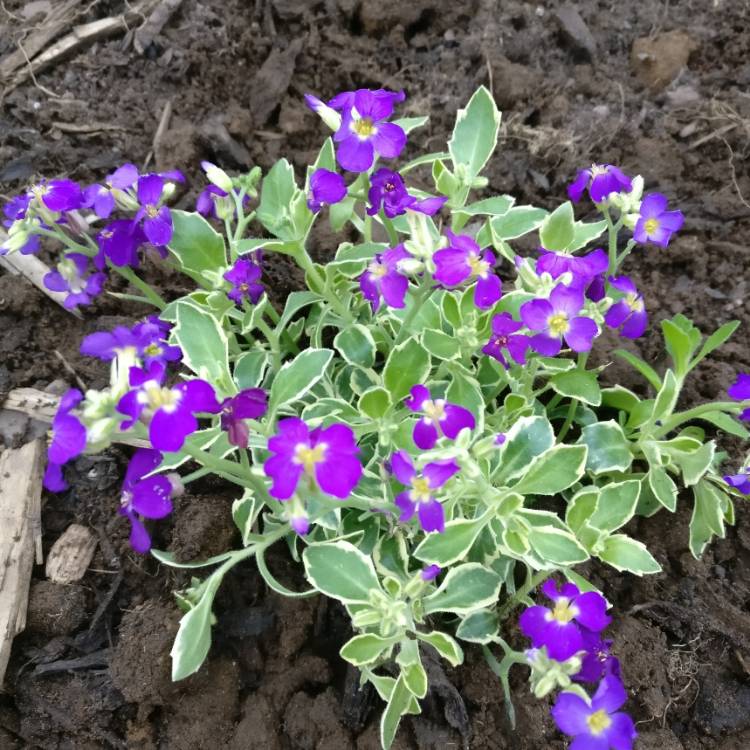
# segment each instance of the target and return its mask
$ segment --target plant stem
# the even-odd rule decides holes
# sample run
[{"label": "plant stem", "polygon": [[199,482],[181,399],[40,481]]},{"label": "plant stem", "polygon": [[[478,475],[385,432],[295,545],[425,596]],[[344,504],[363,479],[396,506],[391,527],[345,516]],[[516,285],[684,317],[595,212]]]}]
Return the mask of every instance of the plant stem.
[{"label": "plant stem", "polygon": [[505,604],[498,612],[498,617],[502,622],[515,608],[521,604],[521,599],[525,598],[530,592],[551,576],[553,571],[538,571],[532,576],[530,576],[524,584]]},{"label": "plant stem", "polygon": [[431,284],[432,280],[431,275],[425,274],[420,287],[413,296],[413,303],[404,318],[396,338],[393,345],[396,346],[403,342],[409,332],[409,328],[431,290]]},{"label": "plant stem", "polygon": [[144,281],[128,266],[117,266],[109,262],[109,267],[128,281],[133,286],[143,293],[144,297],[153,305],[162,311],[167,305],[166,301],[157,293],[153,290],[151,286]]},{"label": "plant stem", "polygon": [[750,405],[750,398],[749,400],[734,402],[713,402],[704,404],[685,411],[676,413],[662,422],[661,427],[650,436],[654,439],[659,439],[685,422],[696,419],[707,413],[719,411],[738,414]]},{"label": "plant stem", "polygon": [[390,247],[395,247],[398,243],[398,235],[391,219],[386,216],[384,211],[382,208],[379,213],[379,217],[388,235]]}]

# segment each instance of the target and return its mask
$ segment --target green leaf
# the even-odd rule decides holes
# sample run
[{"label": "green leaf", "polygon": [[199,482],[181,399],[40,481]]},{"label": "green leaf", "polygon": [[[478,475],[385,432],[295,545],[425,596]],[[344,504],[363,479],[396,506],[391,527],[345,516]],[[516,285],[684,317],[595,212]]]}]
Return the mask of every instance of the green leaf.
[{"label": "green leaf", "polygon": [[527,205],[514,207],[501,216],[491,219],[490,224],[494,238],[500,240],[513,240],[539,228],[548,214],[544,209]]},{"label": "green leaf", "polygon": [[303,560],[308,580],[319,591],[344,603],[368,603],[370,591],[380,591],[379,581],[371,559],[365,555],[350,543],[343,541],[308,546],[303,553]]},{"label": "green leaf", "polygon": [[463,558],[484,526],[484,519],[465,520],[461,519],[447,522],[443,533],[437,533],[429,534],[419,545],[413,553],[416,558],[422,561],[439,565],[444,568]]},{"label": "green leaf", "polygon": [[591,223],[587,223],[576,221],[574,225],[574,236],[572,242],[565,248],[568,253],[572,253],[584,247],[597,238],[607,229],[607,225],[606,221],[602,221]]},{"label": "green leaf", "polygon": [[322,377],[333,355],[332,351],[328,349],[307,349],[298,355],[291,362],[285,363],[275,377],[271,387],[269,402],[269,413],[275,413],[277,409],[285,404],[297,401],[309,391]]},{"label": "green leaf", "polygon": [[600,489],[595,511],[592,516],[588,519],[588,523],[595,528],[610,533],[618,529],[630,520],[635,512],[641,489],[641,481],[636,479],[632,479],[622,482],[609,484]]},{"label": "green leaf", "polygon": [[599,489],[594,486],[589,486],[583,488],[576,493],[570,501],[566,510],[565,519],[567,525],[576,532],[586,523],[596,510],[599,494]]},{"label": "green leaf", "polygon": [[678,459],[673,452],[674,459],[681,468],[683,479],[685,486],[691,486],[696,484],[707,472],[713,461],[716,447],[714,441],[703,444],[699,449],[689,453],[682,453]]},{"label": "green leaf", "polygon": [[411,704],[412,698],[412,694],[406,685],[405,677],[402,673],[396,681],[386,708],[381,717],[380,729],[381,743],[384,750],[389,750],[395,738],[401,718],[408,710]]},{"label": "green leaf", "polygon": [[389,575],[404,579],[408,574],[408,553],[403,535],[397,531],[393,536],[384,536],[379,539],[373,550],[373,557],[377,570],[383,575]]},{"label": "green leaf", "polygon": [[480,173],[495,149],[501,117],[491,93],[482,85],[472,96],[466,108],[458,111],[455,126],[448,147],[454,166],[454,171],[458,172],[459,164],[465,168],[468,179],[467,184]]},{"label": "green leaf", "polygon": [[418,116],[416,117],[409,117],[399,118],[393,121],[393,122],[401,127],[407,134],[416,129],[424,126],[429,120],[429,116]]},{"label": "green leaf", "polygon": [[451,403],[457,404],[462,406],[469,410],[477,419],[477,425],[480,430],[482,429],[485,409],[484,398],[478,382],[472,377],[465,375],[460,371],[456,371],[453,375],[450,383],[446,392],[446,399]]},{"label": "green leaf", "polygon": [[495,573],[476,563],[467,563],[451,569],[440,587],[432,594],[423,600],[425,614],[439,611],[448,612],[461,615],[493,604],[497,599],[503,580]]},{"label": "green leaf", "polygon": [[460,214],[468,216],[482,215],[497,216],[505,215],[512,207],[516,199],[511,196],[504,195],[500,196],[495,196],[481,200],[458,209],[454,213],[454,215]]},{"label": "green leaf", "polygon": [[589,558],[589,554],[571,533],[552,526],[534,526],[529,529],[527,539],[531,548],[541,560],[553,566],[567,566],[583,562]]},{"label": "green leaf", "polygon": [[586,469],[596,474],[614,471],[628,471],[633,459],[629,443],[620,425],[612,420],[604,422],[599,422],[583,427],[579,442],[588,447]]},{"label": "green leaf", "polygon": [[540,228],[540,241],[542,246],[549,251],[561,251],[568,247],[573,242],[575,235],[573,207],[571,201],[566,201],[545,218]]},{"label": "green leaf", "polygon": [[224,241],[221,235],[199,214],[175,209],[170,209],[173,225],[173,235],[168,246],[180,263],[182,269],[198,274],[206,270],[217,271],[227,264]]},{"label": "green leaf", "polygon": [[661,567],[642,543],[621,534],[614,534],[606,539],[602,551],[598,554],[599,558],[619,571],[625,571],[640,576],[644,574],[652,574],[661,572]]},{"label": "green leaf", "polygon": [[342,658],[355,666],[360,666],[371,663],[377,660],[383,652],[391,648],[394,642],[392,639],[384,638],[374,634],[364,634],[354,636],[342,647],[339,653]]},{"label": "green leaf", "polygon": [[690,370],[694,367],[708,355],[728,340],[733,334],[740,324],[739,321],[734,320],[723,325],[708,337],[695,358],[690,364]]},{"label": "green leaf", "polygon": [[585,445],[557,445],[534,458],[527,468],[523,476],[513,489],[520,494],[541,495],[554,495],[568,488],[578,481],[583,474],[588,450]]},{"label": "green leaf", "polygon": [[625,350],[619,349],[614,351],[614,354],[624,360],[641,373],[656,391],[659,391],[662,385],[661,379],[654,369],[640,358]]},{"label": "green leaf", "polygon": [[225,332],[215,317],[208,312],[200,309],[192,304],[178,303],[176,309],[176,324],[171,333],[172,339],[183,351],[183,363],[200,378],[207,380],[220,390],[224,396],[237,392],[228,366],[228,340]]},{"label": "green leaf", "polygon": [[413,386],[424,381],[430,371],[430,355],[415,338],[411,338],[391,350],[383,371],[383,381],[395,404],[405,397]]},{"label": "green leaf", "polygon": [[637,395],[628,389],[620,385],[616,385],[612,387],[602,389],[602,404],[608,407],[618,409],[628,413],[637,407],[641,400]]},{"label": "green leaf", "polygon": [[245,489],[242,498],[235,500],[232,507],[232,514],[233,520],[239,530],[242,537],[244,546],[248,546],[249,542],[248,536],[253,533],[253,527],[257,519],[264,507],[264,502],[260,499],[256,498],[249,489]]},{"label": "green leaf", "polygon": [[742,424],[726,413],[718,411],[702,413],[697,419],[709,422],[725,432],[746,440],[750,437],[750,432]]},{"label": "green leaf", "polygon": [[676,485],[669,475],[666,470],[659,466],[651,465],[647,477],[648,484],[653,494],[662,506],[666,508],[672,513],[676,510],[678,490]]},{"label": "green leaf", "polygon": [[674,363],[677,373],[684,376],[688,372],[689,366],[689,362],[694,350],[689,334],[671,320],[662,320],[661,325],[666,347]]},{"label": "green leaf", "polygon": [[260,386],[263,381],[265,371],[269,363],[269,355],[266,351],[260,350],[254,350],[243,354],[236,360],[234,367],[234,380],[240,390],[257,387]]},{"label": "green leaf", "polygon": [[678,384],[674,373],[670,368],[665,372],[663,384],[657,394],[654,404],[652,415],[652,421],[662,420],[671,415],[676,404],[679,394]]},{"label": "green leaf", "polygon": [[544,416],[533,416],[518,418],[506,434],[506,441],[501,448],[500,457],[500,471],[494,483],[498,486],[508,482],[524,473],[533,459],[553,446],[555,438],[551,423]]},{"label": "green leaf", "polygon": [[562,395],[577,399],[593,406],[600,406],[602,396],[596,374],[591,371],[584,371],[575,369],[554,375],[549,381],[554,391]]},{"label": "green leaf", "polygon": [[290,211],[293,199],[298,191],[292,166],[286,159],[281,159],[275,163],[262,182],[260,200],[257,211],[257,218],[264,227],[275,236],[285,240],[291,240],[298,239]]},{"label": "green leaf", "polygon": [[388,412],[392,404],[389,392],[380,386],[376,386],[365,391],[360,397],[358,407],[360,412],[373,419],[380,419]]},{"label": "green leaf", "polygon": [[433,631],[429,633],[416,632],[417,637],[422,641],[430,644],[444,658],[454,667],[458,666],[463,663],[464,655],[462,649],[458,643],[449,635],[440,631]]},{"label": "green leaf", "polygon": [[485,644],[492,643],[498,634],[499,626],[498,614],[492,610],[483,609],[483,610],[474,611],[463,619],[456,630],[457,637],[465,641],[474,643]]},{"label": "green leaf", "polygon": [[211,633],[212,609],[214,598],[224,574],[213,574],[209,580],[206,588],[199,602],[188,612],[183,616],[170,654],[172,659],[172,681],[179,681],[198,671],[208,654],[211,644]]},{"label": "green leaf", "polygon": [[457,358],[460,352],[460,344],[456,337],[434,329],[428,329],[423,332],[421,341],[425,349],[433,356],[441,360],[449,360]]},{"label": "green leaf", "polygon": [[376,254],[380,253],[387,249],[387,245],[383,243],[365,243],[353,245],[347,242],[340,245],[336,253],[335,259],[328,264],[326,268],[334,268],[343,275],[352,278],[361,274],[372,260]]},{"label": "green leaf", "polygon": [[724,538],[725,534],[724,523],[724,506],[730,502],[728,497],[706,480],[701,480],[695,485],[693,492],[695,500],[689,528],[689,543],[691,552],[695,558],[699,558],[707,545],[714,535]]},{"label": "green leaf", "polygon": [[365,368],[370,368],[374,365],[376,354],[376,346],[371,333],[363,324],[353,324],[339,331],[334,340],[334,346],[348,363]]}]

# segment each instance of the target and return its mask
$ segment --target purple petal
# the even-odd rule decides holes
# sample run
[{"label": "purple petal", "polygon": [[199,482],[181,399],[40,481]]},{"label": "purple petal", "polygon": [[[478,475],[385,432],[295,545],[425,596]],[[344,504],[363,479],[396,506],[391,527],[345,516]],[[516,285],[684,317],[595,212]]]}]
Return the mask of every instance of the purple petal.
[{"label": "purple petal", "polygon": [[389,97],[377,97],[373,91],[366,89],[360,89],[355,92],[353,99],[353,105],[356,109],[360,117],[368,117],[376,122],[389,118],[393,112],[393,100]]},{"label": "purple petal", "polygon": [[330,458],[323,461],[316,465],[315,476],[320,488],[323,492],[343,500],[349,496],[361,478],[363,471],[361,463],[355,456],[337,453],[331,450]]},{"label": "purple petal", "polygon": [[490,308],[502,298],[502,283],[499,277],[494,274],[490,274],[483,278],[480,277],[477,281],[475,290],[474,301],[477,308],[484,310]]},{"label": "purple petal", "polygon": [[187,436],[198,430],[198,421],[188,409],[179,407],[170,413],[163,408],[157,410],[153,417],[149,426],[149,436],[152,446],[161,452],[175,452],[181,449]]},{"label": "purple petal", "polygon": [[414,412],[421,412],[425,401],[429,401],[431,397],[430,391],[423,384],[417,384],[410,389],[410,397],[405,399],[405,406]]},{"label": "purple petal", "polygon": [[216,399],[214,388],[204,380],[196,379],[178,384],[174,389],[183,394],[180,406],[195,412],[217,413],[222,408]]},{"label": "purple petal", "polygon": [[613,328],[619,328],[625,321],[631,313],[631,309],[628,303],[624,300],[620,300],[611,306],[607,312],[604,319],[606,324]]},{"label": "purple petal", "polygon": [[449,200],[445,197],[430,197],[428,198],[420,199],[416,201],[408,207],[412,210],[417,211],[427,215],[432,216],[442,209],[443,205]]},{"label": "purple petal", "polygon": [[435,279],[446,286],[456,286],[466,280],[471,274],[471,268],[467,260],[467,253],[462,250],[453,248],[447,248],[438,251],[432,256],[436,266]]},{"label": "purple petal", "polygon": [[560,730],[567,735],[574,736],[585,734],[589,734],[587,719],[592,712],[591,707],[578,695],[567,692],[561,692],[558,697],[551,711],[554,720]]},{"label": "purple petal", "polygon": [[634,311],[626,321],[621,330],[620,335],[625,338],[634,339],[639,338],[646,330],[648,323],[648,316],[645,310]]},{"label": "purple petal", "polygon": [[662,213],[666,211],[668,204],[668,200],[663,194],[657,193],[652,193],[645,196],[641,203],[639,212],[641,217],[648,219],[651,218],[658,218]]},{"label": "purple petal", "polygon": [[427,480],[430,489],[438,489],[460,470],[459,464],[452,460],[445,461],[433,462],[427,464],[423,469],[422,473]]},{"label": "purple petal", "polygon": [[736,380],[727,390],[729,397],[738,400],[750,399],[750,373],[738,373]]},{"label": "purple petal", "polygon": [[393,454],[390,459],[391,471],[400,483],[406,485],[410,485],[412,479],[416,473],[410,457],[403,449]]},{"label": "purple petal", "polygon": [[43,280],[44,286],[51,291],[60,292],[66,292],[70,289],[68,283],[58,271],[51,271],[44,275]]},{"label": "purple petal", "polygon": [[326,169],[320,168],[315,171],[311,177],[310,182],[311,190],[315,200],[329,205],[337,203],[343,199],[347,193],[347,188],[343,177],[337,173]]},{"label": "purple petal", "polygon": [[528,337],[520,335],[513,335],[508,338],[507,348],[511,356],[516,363],[523,365],[526,363],[526,353],[530,346],[530,341]]},{"label": "purple petal", "polygon": [[405,304],[405,298],[409,283],[406,277],[394,272],[390,272],[380,279],[380,291],[386,304],[391,308],[402,309]]},{"label": "purple petal", "polygon": [[607,603],[603,596],[596,592],[588,592],[575,597],[575,606],[579,611],[576,620],[592,632],[599,632],[608,626],[612,620],[606,613]]},{"label": "purple petal", "polygon": [[503,336],[509,334],[514,333],[524,326],[521,322],[513,320],[512,316],[506,312],[493,316],[492,323],[492,331],[495,336]]},{"label": "purple petal", "polygon": [[412,435],[415,445],[422,450],[428,450],[435,446],[439,436],[438,431],[432,421],[427,418],[420,418],[415,425],[413,431]]},{"label": "purple petal", "polygon": [[139,177],[137,188],[137,195],[139,203],[143,206],[156,206],[161,199],[164,184],[164,180],[159,175],[153,174]]},{"label": "purple petal", "polygon": [[612,675],[607,675],[602,680],[595,694],[592,699],[592,708],[594,711],[603,710],[609,713],[613,713],[623,706],[627,700],[627,694],[624,687],[619,679]]},{"label": "purple petal", "polygon": [[168,207],[162,206],[155,217],[146,219],[143,223],[143,230],[151,243],[156,246],[166,246],[171,241],[173,233],[173,227],[171,215]]},{"label": "purple petal", "polygon": [[445,436],[451,439],[455,439],[461,430],[465,428],[474,429],[476,424],[474,416],[469,410],[457,405],[451,404],[446,404],[444,408],[445,414],[445,419],[441,421],[441,428]]},{"label": "purple petal", "polygon": [[552,337],[541,333],[530,338],[529,343],[530,347],[543,356],[554,357],[559,353],[562,347],[560,339],[556,337]]},{"label": "purple petal", "polygon": [[444,510],[440,502],[434,499],[430,500],[432,501],[419,503],[418,508],[418,516],[421,527],[426,532],[436,532],[440,533],[444,532],[445,526]]},{"label": "purple petal", "polygon": [[578,627],[573,622],[567,623],[561,623],[553,619],[548,625],[549,630],[545,638],[545,642],[550,658],[560,661],[564,661],[583,649],[583,645],[582,637]]},{"label": "purple petal", "polygon": [[519,618],[519,626],[522,633],[532,640],[532,644],[538,648],[545,645],[543,639],[545,633],[548,625],[547,616],[550,612],[547,608],[537,605],[526,608]]},{"label": "purple petal", "polygon": [[340,142],[337,152],[337,161],[342,168],[352,172],[363,172],[368,170],[372,166],[374,158],[374,153],[373,146],[370,140],[361,140],[355,135],[351,135]]},{"label": "purple petal", "polygon": [[661,225],[666,229],[673,233],[681,229],[684,222],[684,214],[680,211],[667,211],[662,214],[659,219]]},{"label": "purple petal", "polygon": [[593,338],[598,334],[598,329],[597,325],[592,319],[585,317],[578,317],[571,319],[569,329],[564,335],[565,340],[571,349],[576,352],[584,352],[591,350]]},{"label": "purple petal", "polygon": [[549,298],[549,301],[555,313],[562,312],[569,318],[573,317],[582,309],[584,302],[584,296],[580,289],[569,288],[562,284],[558,284],[552,291]]},{"label": "purple petal", "polygon": [[60,492],[66,490],[69,486],[63,476],[61,465],[50,462],[48,462],[43,479],[43,484],[44,488],[51,492]]},{"label": "purple petal", "polygon": [[549,317],[554,313],[553,308],[549,301],[542,299],[535,299],[524,303],[520,308],[519,312],[524,325],[531,330],[541,331],[546,330]]},{"label": "purple petal", "polygon": [[86,428],[75,416],[64,414],[58,414],[53,421],[53,438],[47,452],[50,462],[62,465],[81,454],[86,448]]},{"label": "purple petal", "polygon": [[406,134],[401,127],[393,123],[383,123],[378,125],[375,133],[372,138],[372,144],[376,152],[385,158],[389,159],[398,157],[401,153],[406,143],[407,138]]},{"label": "purple petal", "polygon": [[575,180],[569,185],[567,190],[569,198],[575,202],[579,202],[588,184],[590,177],[590,170],[584,169],[579,171]]},{"label": "purple petal", "polygon": [[130,504],[133,510],[140,515],[152,519],[161,519],[172,513],[172,503],[170,497],[173,486],[165,476],[152,476],[137,483],[132,490],[133,496]]},{"label": "purple petal", "polygon": [[46,190],[42,196],[42,201],[47,208],[52,211],[58,212],[74,210],[81,207],[84,199],[83,192],[78,184],[69,180],[54,180],[47,183]]},{"label": "purple petal", "polygon": [[401,522],[408,522],[414,515],[418,505],[410,499],[410,493],[407,491],[397,495],[394,500],[395,505],[401,510],[401,513],[398,520]]},{"label": "purple petal", "polygon": [[162,461],[162,456],[160,452],[152,449],[137,449],[131,458],[127,468],[123,485],[123,490],[128,490],[143,477],[157,468]]},{"label": "purple petal", "polygon": [[622,713],[616,713],[610,716],[611,723],[604,734],[609,745],[616,750],[631,750],[634,740],[638,737],[633,720],[628,714]]},{"label": "purple petal", "polygon": [[130,544],[134,551],[140,554],[145,554],[151,549],[151,539],[143,523],[137,517],[133,512],[128,515],[131,525]]},{"label": "purple petal", "polygon": [[126,163],[118,168],[115,172],[108,176],[107,181],[110,186],[117,189],[124,190],[133,186],[139,177],[137,167],[131,163]]},{"label": "purple petal", "polygon": [[264,464],[264,471],[266,475],[272,479],[272,486],[269,491],[270,495],[279,500],[287,500],[293,495],[303,471],[303,466],[292,462],[289,456],[281,454],[268,458]]}]

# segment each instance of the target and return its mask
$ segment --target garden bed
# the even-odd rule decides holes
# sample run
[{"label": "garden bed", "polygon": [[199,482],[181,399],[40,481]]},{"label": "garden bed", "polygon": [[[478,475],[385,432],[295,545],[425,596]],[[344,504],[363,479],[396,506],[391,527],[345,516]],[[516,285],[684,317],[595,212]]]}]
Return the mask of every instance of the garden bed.
[{"label": "garden bed", "polygon": [[[487,170],[491,191],[516,195],[519,203],[551,206],[579,167],[595,161],[609,161],[650,177],[686,213],[686,226],[666,250],[638,249],[627,267],[645,297],[652,323],[649,335],[630,346],[660,369],[658,320],[683,311],[705,332],[732,318],[744,324],[734,339],[691,376],[683,406],[722,395],[738,370],[749,370],[750,179],[744,166],[750,146],[750,41],[742,31],[750,20],[742,0],[646,7],[641,2],[579,3],[580,20],[556,3],[438,2],[395,3],[184,0],[155,41],[140,54],[120,36],[101,42],[6,93],[0,123],[0,188],[10,197],[37,174],[92,181],[126,160],[185,170],[192,183],[177,205],[190,206],[202,184],[198,164],[205,157],[234,172],[257,164],[266,169],[284,153],[300,168],[312,160],[321,140],[320,122],[301,104],[304,91],[327,96],[362,84],[408,90],[407,113],[431,112],[431,123],[412,137],[421,150],[432,151],[448,136],[455,111],[479,84],[490,85],[505,116],[499,147]],[[169,651],[179,616],[170,593],[189,579],[130,551],[127,524],[116,514],[125,455],[114,451],[77,460],[71,491],[46,497],[43,521],[45,551],[73,521],[91,527],[101,542],[85,579],[69,587],[51,583],[36,568],[26,633],[16,640],[0,706],[0,747],[85,748],[377,748],[378,699],[358,686],[337,652],[350,634],[338,605],[325,599],[289,600],[270,594],[250,563],[235,569],[217,597],[215,644],[202,672],[176,686],[169,680]],[[689,497],[676,514],[638,520],[638,534],[665,569],[663,574],[639,579],[589,564],[585,572],[604,589],[619,613],[611,629],[640,735],[639,748],[738,750],[750,746],[750,540],[747,509],[738,502],[736,525],[697,562],[688,551]],[[467,663],[455,671],[428,664],[432,686],[422,717],[405,719],[394,748],[563,748],[544,701],[533,700],[520,680],[514,694],[519,728],[511,733],[499,685],[478,650],[467,649]],[[102,296],[80,322],[13,276],[0,277],[0,393],[21,386],[45,387],[58,378],[72,380],[52,351],[56,349],[90,387],[101,387],[107,378],[106,366],[77,354],[82,335],[139,317],[146,310]],[[183,560],[201,559],[239,543],[231,518],[232,489],[197,481],[158,530],[155,543]],[[0,13],[0,58],[14,51],[13,39],[40,19],[22,17],[27,3],[6,1],[7,16]],[[267,275],[276,302],[302,281],[285,259],[272,258]],[[123,12],[124,3],[99,2],[70,22],[74,25]],[[644,384],[617,359],[608,378],[645,394]],[[620,340],[610,335],[597,342],[596,363],[608,362]],[[280,550],[271,562],[282,580],[301,586]],[[333,249],[328,236],[318,233],[312,253],[325,260]],[[171,278],[153,277],[166,296],[180,291]],[[173,111],[165,133],[154,141],[168,101]],[[727,450],[738,447],[719,435]]]}]

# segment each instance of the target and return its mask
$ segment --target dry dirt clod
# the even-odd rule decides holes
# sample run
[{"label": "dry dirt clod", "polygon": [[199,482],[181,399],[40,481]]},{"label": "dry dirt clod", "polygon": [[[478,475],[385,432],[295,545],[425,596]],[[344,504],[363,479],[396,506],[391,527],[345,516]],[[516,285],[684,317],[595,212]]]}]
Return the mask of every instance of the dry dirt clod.
[{"label": "dry dirt clod", "polygon": [[687,64],[691,53],[697,49],[698,45],[696,41],[684,31],[675,30],[652,37],[643,37],[636,40],[633,44],[631,52],[631,66],[642,83],[654,92],[662,90],[670,83]]},{"label": "dry dirt clod", "polygon": [[581,16],[576,6],[571,3],[567,3],[555,12],[554,17],[560,29],[561,34],[566,43],[579,55],[590,60],[594,58],[597,46],[594,38],[588,26]]}]

